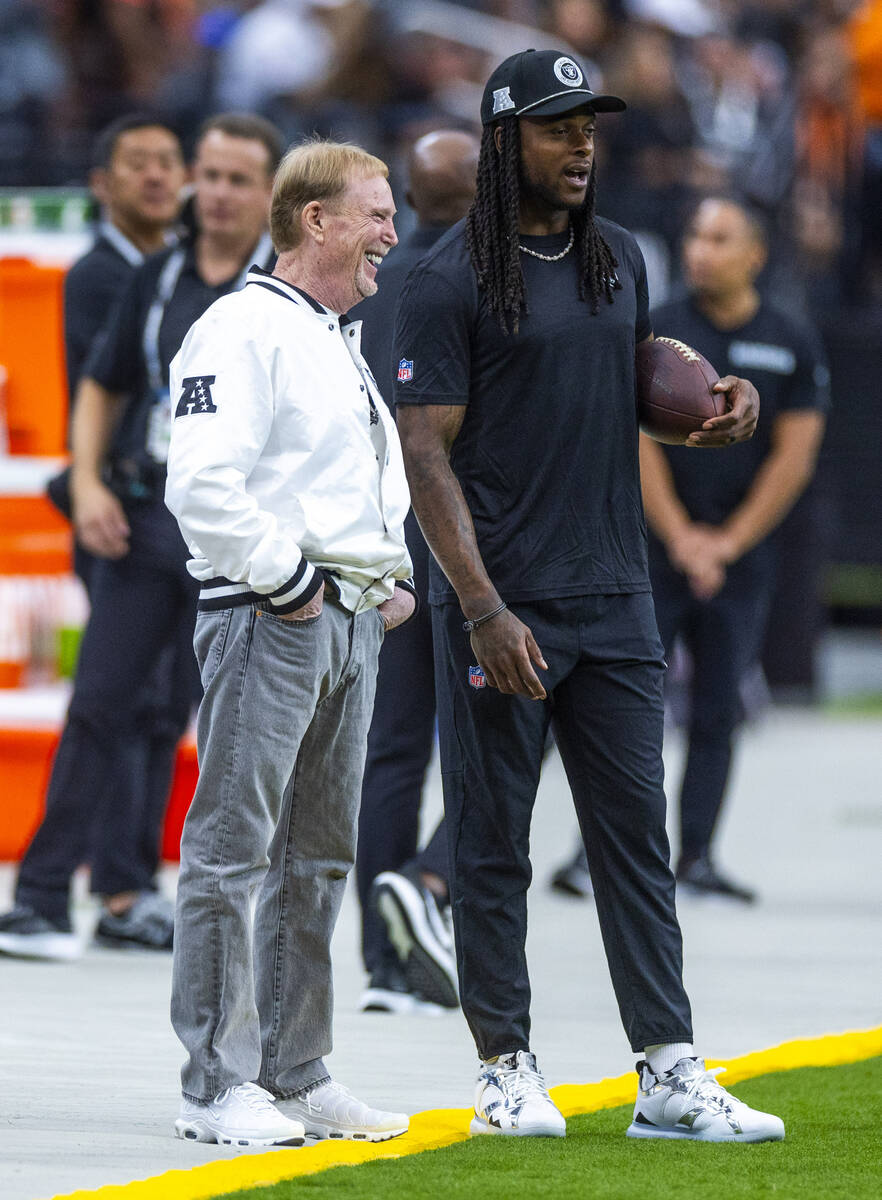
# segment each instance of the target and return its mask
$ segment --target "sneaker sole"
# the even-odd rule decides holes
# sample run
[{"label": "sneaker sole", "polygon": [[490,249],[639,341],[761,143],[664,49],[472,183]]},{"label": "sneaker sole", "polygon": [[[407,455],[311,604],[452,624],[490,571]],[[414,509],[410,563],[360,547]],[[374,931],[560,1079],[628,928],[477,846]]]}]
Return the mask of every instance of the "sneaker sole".
[{"label": "sneaker sole", "polygon": [[74,961],[82,955],[82,946],[78,938],[72,934],[38,934],[22,935],[3,933],[0,937],[0,952],[17,958],[51,961]]},{"label": "sneaker sole", "polygon": [[503,1129],[489,1124],[476,1115],[470,1122],[469,1131],[470,1135],[496,1135],[514,1137],[529,1137],[562,1138],[566,1136],[565,1128],[561,1131],[558,1127],[552,1128],[548,1126],[531,1129]]},{"label": "sneaker sole", "polygon": [[392,1130],[380,1131],[350,1130],[329,1129],[305,1122],[306,1133],[309,1138],[321,1141],[326,1140],[343,1141],[347,1140],[374,1143],[389,1140],[408,1132],[409,1124]]},{"label": "sneaker sole", "polygon": [[398,876],[388,871],[375,880],[377,909],[386,926],[388,935],[405,969],[409,983],[430,1001],[447,1008],[459,1008],[459,1001],[455,965],[452,957],[437,940],[430,927],[421,900],[415,903],[409,889],[401,888]]},{"label": "sneaker sole", "polygon": [[204,1122],[198,1121],[188,1121],[177,1119],[174,1126],[175,1136],[179,1139],[196,1142],[240,1146],[272,1146],[301,1147],[305,1145],[306,1136],[283,1138],[269,1138],[237,1137],[219,1132]]},{"label": "sneaker sole", "polygon": [[95,944],[104,948],[130,951],[171,952],[173,948],[171,944],[157,944],[135,938],[112,935],[96,932],[93,939]]},{"label": "sneaker sole", "polygon": [[700,1141],[709,1143],[716,1142],[753,1144],[772,1141],[782,1141],[786,1137],[784,1132],[757,1132],[750,1134],[732,1134],[728,1136],[715,1136],[705,1131],[696,1133],[686,1130],[682,1131],[653,1128],[632,1123],[626,1131],[626,1136],[632,1138]]},{"label": "sneaker sole", "polygon": [[443,1007],[430,1001],[425,1001],[411,993],[399,992],[378,988],[369,988],[363,993],[359,1007],[360,1011],[393,1014],[401,1014],[437,1016],[443,1013]]}]

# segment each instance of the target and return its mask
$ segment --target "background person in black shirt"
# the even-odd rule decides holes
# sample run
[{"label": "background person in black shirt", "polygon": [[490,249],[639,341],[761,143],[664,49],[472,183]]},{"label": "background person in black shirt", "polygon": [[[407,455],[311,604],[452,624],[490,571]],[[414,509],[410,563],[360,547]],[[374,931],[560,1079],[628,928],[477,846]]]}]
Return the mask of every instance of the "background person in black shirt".
[{"label": "background person in black shirt", "polygon": [[[594,216],[595,182],[593,167],[595,113],[623,108],[623,101],[590,93],[580,64],[559,51],[526,51],[501,63],[485,86],[481,112],[484,127],[476,198],[465,221],[443,236],[410,276],[399,303],[396,337],[398,421],[415,511],[438,566],[430,563],[439,723],[461,1003],[482,1058],[471,1130],[476,1133],[563,1136],[566,1124],[551,1100],[530,1049],[529,984],[525,956],[530,821],[548,725],[552,720],[589,854],[602,933],[623,1022],[633,1049],[646,1053],[631,1136],[778,1139],[785,1132],[778,1118],[752,1112],[720,1089],[693,1055],[690,1006],[682,985],[682,952],[666,833],[662,759],[664,663],[650,595],[639,476],[634,374],[635,343],[651,336],[644,261],[628,232]],[[689,439],[696,447],[750,438],[757,421],[758,394],[745,380],[721,380],[730,410]],[[697,1129],[673,1128],[666,1102],[687,1087],[703,1111]],[[738,1109],[737,1130],[720,1114]]]},{"label": "background person in black shirt", "polygon": [[146,256],[165,248],[179,211],[186,170],[180,143],[175,133],[150,114],[131,114],[112,123],[96,139],[89,185],[102,210],[94,245],[66,273],[64,291],[64,335],[69,392],[72,400],[87,358],[96,337],[135,267],[140,265]]},{"label": "background person in black shirt", "polygon": [[754,893],[721,875],[712,861],[711,844],[728,781],[734,732],[741,716],[739,681],[761,650],[775,578],[774,532],[812,477],[828,410],[828,374],[817,335],[801,321],[764,300],[754,284],[766,260],[766,240],[761,224],[739,201],[726,198],[706,198],[696,209],[684,237],[683,258],[689,297],[652,312],[655,333],[679,338],[703,353],[718,371],[744,370],[762,395],[762,418],[754,438],[723,456],[694,455],[682,447],[662,445],[640,436],[640,460],[645,510],[653,534],[649,559],[661,641],[670,655],[676,635],[682,635],[692,655],[688,749],[680,795],[680,852],[676,875],[681,889],[751,901]]},{"label": "background person in black shirt", "polygon": [[189,651],[186,681],[178,680],[168,701],[164,769],[155,756],[141,810],[133,812],[125,797],[108,795],[117,770],[117,749],[135,737],[143,715],[138,699],[144,680],[163,651],[192,638],[199,584],[186,572],[187,548],[163,501],[170,416],[167,369],[191,324],[220,296],[241,286],[249,265],[275,261],[266,230],[273,178],[283,147],[275,128],[261,118],[232,114],[208,120],[197,143],[193,170],[196,236],[152,257],[134,271],[105,332],[91,354],[78,388],[73,416],[71,494],[76,535],[96,559],[90,590],[91,610],[79,657],[72,699],[48,786],[45,817],[22,861],[16,888],[16,907],[0,919],[0,949],[32,957],[74,957],[80,949],[68,916],[70,878],[89,848],[92,890],[120,901],[98,921],[97,936],[118,945],[138,927],[141,944],[170,949],[173,919],[154,891],[152,877],[133,882],[133,836],[158,841],[178,739],[185,730],[198,684],[194,655]]},{"label": "background person in black shirt", "polygon": [[[361,1001],[362,1010],[405,1012],[424,1010],[427,1004],[457,1007],[454,952],[445,919],[449,902],[446,830],[443,819],[424,848],[417,854],[422,788],[434,745],[435,717],[434,667],[430,609],[423,604],[413,618],[381,648],[375,702],[362,789],[357,856],[357,887],[362,910],[362,954],[370,979]],[[472,133],[440,129],[421,137],[409,154],[407,202],[417,215],[418,225],[379,267],[380,291],[361,303],[362,351],[376,377],[382,395],[391,403],[397,364],[393,364],[394,312],[407,275],[447,229],[464,216],[474,195],[479,143]],[[424,596],[428,590],[429,552],[412,509],[405,522],[405,536],[413,564],[415,588]]]}]

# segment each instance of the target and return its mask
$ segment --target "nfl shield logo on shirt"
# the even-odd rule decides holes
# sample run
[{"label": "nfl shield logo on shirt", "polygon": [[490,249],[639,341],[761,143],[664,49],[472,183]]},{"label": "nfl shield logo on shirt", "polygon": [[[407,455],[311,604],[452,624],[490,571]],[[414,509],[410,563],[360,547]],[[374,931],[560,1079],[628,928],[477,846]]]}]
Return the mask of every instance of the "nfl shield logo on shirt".
[{"label": "nfl shield logo on shirt", "polygon": [[402,359],[399,363],[398,368],[397,378],[399,382],[404,382],[412,380],[413,376],[413,360]]},{"label": "nfl shield logo on shirt", "polygon": [[482,689],[486,687],[486,678],[483,669],[478,666],[469,666],[468,679],[470,686],[476,689]]}]

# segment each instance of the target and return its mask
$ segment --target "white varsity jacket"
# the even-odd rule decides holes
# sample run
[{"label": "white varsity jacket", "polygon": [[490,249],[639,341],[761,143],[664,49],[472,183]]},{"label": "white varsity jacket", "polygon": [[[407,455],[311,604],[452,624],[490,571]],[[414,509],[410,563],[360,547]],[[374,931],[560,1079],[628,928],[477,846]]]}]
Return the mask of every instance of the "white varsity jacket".
[{"label": "white varsity jacket", "polygon": [[344,322],[297,288],[253,268],[242,290],[218,299],[191,328],[169,369],[172,424],[166,498],[192,554],[188,571],[201,582],[200,609],[215,609],[264,600],[279,614],[297,610],[329,580],[344,606],[354,613],[375,606],[391,596],[397,580],[407,584],[412,569],[402,529],[410,501],[396,428],[360,351],[360,322]]}]

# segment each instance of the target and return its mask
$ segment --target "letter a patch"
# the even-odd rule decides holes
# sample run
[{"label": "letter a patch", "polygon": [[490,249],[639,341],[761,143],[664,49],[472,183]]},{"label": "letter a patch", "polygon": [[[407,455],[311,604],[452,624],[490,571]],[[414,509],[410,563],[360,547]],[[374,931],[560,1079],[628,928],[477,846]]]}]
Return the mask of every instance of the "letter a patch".
[{"label": "letter a patch", "polygon": [[175,413],[175,418],[201,413],[213,413],[218,410],[212,398],[211,387],[215,382],[216,376],[206,376],[186,378],[182,380],[182,394],[179,399]]}]

